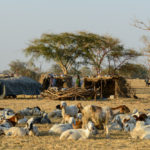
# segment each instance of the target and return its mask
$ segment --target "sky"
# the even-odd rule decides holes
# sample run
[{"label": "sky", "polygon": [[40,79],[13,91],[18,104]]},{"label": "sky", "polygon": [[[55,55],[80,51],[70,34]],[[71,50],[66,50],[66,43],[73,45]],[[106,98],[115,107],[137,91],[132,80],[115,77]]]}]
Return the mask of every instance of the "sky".
[{"label": "sky", "polygon": [[[72,32],[85,31],[94,33],[102,35],[104,34],[108,34],[115,38],[119,38],[124,45],[128,48],[133,48],[140,51],[144,45],[141,40],[142,35],[148,35],[148,32],[136,28],[132,25],[135,18],[144,21],[146,24],[150,18],[150,0],[0,0],[0,71],[4,70],[9,69],[10,62],[18,59],[21,61],[28,61],[30,57],[26,57],[23,51],[28,45],[30,41],[36,38],[40,38],[43,33],[51,33]],[[42,60],[34,63],[42,64],[43,70],[49,68],[51,63],[46,63]],[[145,63],[143,59],[136,63]]]}]

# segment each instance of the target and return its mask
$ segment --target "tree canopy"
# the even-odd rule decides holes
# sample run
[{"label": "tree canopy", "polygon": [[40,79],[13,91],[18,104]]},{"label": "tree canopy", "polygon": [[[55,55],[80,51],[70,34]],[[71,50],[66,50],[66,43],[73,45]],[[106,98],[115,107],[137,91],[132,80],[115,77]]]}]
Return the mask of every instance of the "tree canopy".
[{"label": "tree canopy", "polygon": [[143,79],[148,78],[149,74],[148,76],[148,70],[144,65],[140,64],[132,64],[128,63],[124,65],[119,69],[120,76],[121,75],[128,78],[139,78]]},{"label": "tree canopy", "polygon": [[15,60],[17,61],[13,61],[9,64],[10,68],[10,72],[13,73],[23,76],[26,76],[36,80],[38,80],[40,75],[39,71],[36,71],[39,69],[36,67],[33,68],[34,64],[32,64],[32,67],[30,63],[31,62],[22,62],[19,60]]},{"label": "tree canopy", "polygon": [[31,56],[39,58],[37,57],[43,56],[47,61],[53,60],[59,65],[62,70],[64,74],[67,74],[71,67],[78,62],[78,58],[80,57],[82,53],[81,52],[79,48],[78,50],[77,37],[75,34],[69,33],[62,33],[60,34],[43,34],[40,39],[36,39],[32,41],[31,42],[29,46],[25,49],[25,53],[28,55],[30,54]]},{"label": "tree canopy", "polygon": [[108,64],[110,67],[110,64],[114,66],[114,71],[118,69],[130,60],[136,58],[136,57],[141,55],[141,54],[132,49],[125,49],[123,45],[120,43],[119,39],[111,37],[112,36],[106,35],[102,36],[95,34],[90,33],[80,32],[80,46],[84,53],[84,58],[88,63],[94,67],[98,75],[102,70],[102,66]]},{"label": "tree canopy", "polygon": [[119,39],[106,35],[103,36],[96,34],[84,32],[80,32],[76,33],[71,33],[49,34],[44,34],[38,39],[36,39],[30,42],[28,46],[24,51],[27,55],[30,55],[35,58],[44,57],[47,61],[54,60],[59,67],[60,67],[64,74],[68,74],[72,69],[77,70],[81,64],[91,65],[96,71],[98,75],[101,71],[103,66],[107,64],[113,63],[115,69],[117,69],[127,62],[132,58],[135,58],[140,55],[134,50],[129,49],[125,49],[123,45],[122,46],[119,40]]}]

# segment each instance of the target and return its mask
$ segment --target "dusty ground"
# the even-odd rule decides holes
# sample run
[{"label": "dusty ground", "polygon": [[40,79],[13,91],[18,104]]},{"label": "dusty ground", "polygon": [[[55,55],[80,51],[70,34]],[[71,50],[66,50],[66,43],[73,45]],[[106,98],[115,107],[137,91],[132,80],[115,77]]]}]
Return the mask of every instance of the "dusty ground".
[{"label": "dusty ground", "polygon": [[[139,140],[131,139],[129,133],[128,133],[121,131],[115,131],[111,132],[111,136],[110,139],[106,139],[104,134],[101,130],[98,135],[94,136],[91,138],[84,141],[63,141],[59,140],[59,136],[54,135],[50,135],[49,136],[48,131],[53,124],[61,121],[60,119],[51,119],[52,123],[52,124],[48,125],[37,125],[39,129],[40,133],[40,136],[36,137],[27,136],[23,137],[19,137],[11,138],[13,137],[0,136],[0,150],[6,149],[7,150],[43,150],[99,150],[150,150],[150,140]],[[137,99],[119,99],[100,101],[67,101],[68,104],[76,104],[79,102],[83,103],[82,104],[82,105],[93,104],[100,106],[111,106],[113,107],[124,104],[128,106],[129,107],[131,111],[135,108],[139,110],[140,111],[144,111],[144,109],[149,108],[150,108],[150,87],[146,87],[145,84],[144,80],[134,79],[131,80],[128,80],[129,84],[134,88],[135,88],[137,96],[141,97],[143,98]],[[6,100],[0,100],[0,107],[9,108],[10,108],[16,111],[20,110],[26,107],[30,107],[39,106],[41,109],[47,111],[45,112],[50,112],[55,109],[55,106],[61,102],[59,101],[54,101],[46,99],[10,99]]]},{"label": "dusty ground", "polygon": [[[59,136],[53,135],[49,135],[48,132],[47,132],[54,123],[61,121],[59,120],[52,119],[52,124],[48,125],[37,125],[39,129],[40,133],[40,136],[36,137],[27,136],[23,137],[19,137],[11,138],[13,137],[0,136],[0,148],[1,150],[5,149],[10,150],[31,150],[29,149],[36,150],[54,150],[52,149],[63,150],[96,150],[98,149],[105,150],[146,150],[150,149],[150,140],[137,140],[131,139],[129,133],[126,133],[122,131],[115,131],[111,132],[111,137],[110,139],[106,139],[104,133],[100,132],[101,133],[95,136],[90,139],[83,141],[63,141],[59,140]],[[10,99],[6,100],[0,100],[0,107],[9,108],[10,108],[16,111],[20,110],[26,107],[31,107],[38,106],[43,110],[47,112],[49,112],[56,108],[54,107],[61,102],[59,101],[54,101],[46,99],[38,99],[40,100],[34,99]],[[135,108],[143,112],[145,108],[150,108],[150,99],[137,99],[139,100],[131,99],[119,99],[117,100],[113,99],[115,100],[95,101],[81,101],[80,102],[84,105],[89,104],[95,104],[99,106],[106,106],[104,105],[113,106],[117,106],[123,104],[127,105],[131,110],[131,111]],[[71,101],[67,101],[68,104],[77,104],[79,101]]]}]

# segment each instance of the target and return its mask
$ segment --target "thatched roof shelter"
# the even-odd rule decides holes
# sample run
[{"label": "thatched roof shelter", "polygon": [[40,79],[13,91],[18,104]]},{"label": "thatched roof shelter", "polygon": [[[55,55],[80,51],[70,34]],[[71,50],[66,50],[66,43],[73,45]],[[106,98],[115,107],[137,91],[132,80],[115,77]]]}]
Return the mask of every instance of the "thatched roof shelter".
[{"label": "thatched roof shelter", "polygon": [[57,76],[59,77],[54,77],[56,80],[56,86],[62,88],[71,88],[72,86],[72,76]]},{"label": "thatched roof shelter", "polygon": [[107,98],[111,96],[109,95],[114,95],[116,98],[121,97],[131,97],[132,92],[130,87],[127,83],[125,79],[125,78],[117,76],[112,76],[114,77],[104,77],[88,78],[84,78],[82,87],[87,89],[91,89],[90,88],[94,89],[95,93],[95,100],[97,96],[100,96],[102,98]]},{"label": "thatched roof shelter", "polygon": [[[71,88],[72,86],[72,76],[54,76],[52,77],[56,80],[55,84],[57,84],[55,86],[59,88]],[[39,82],[42,84],[43,90],[47,89],[45,90],[47,90],[50,85],[50,75],[48,74],[42,74]],[[45,85],[46,84],[48,85]]]}]

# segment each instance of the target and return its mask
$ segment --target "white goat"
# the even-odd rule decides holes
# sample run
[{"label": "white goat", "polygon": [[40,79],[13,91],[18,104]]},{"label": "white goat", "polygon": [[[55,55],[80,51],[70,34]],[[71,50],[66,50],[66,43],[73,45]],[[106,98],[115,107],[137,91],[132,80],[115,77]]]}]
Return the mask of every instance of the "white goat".
[{"label": "white goat", "polygon": [[3,130],[4,134],[8,136],[18,136],[33,135],[39,135],[39,133],[37,128],[34,124],[33,126],[33,118],[32,118],[28,120],[26,127],[22,128],[23,127],[19,128],[21,127],[16,127],[6,128]]},{"label": "white goat", "polygon": [[60,140],[67,139],[77,140],[81,140],[89,138],[92,133],[92,132],[94,129],[94,124],[90,121],[89,123],[88,121],[87,129],[70,129],[62,133],[60,137]]},{"label": "white goat", "polygon": [[141,112],[140,112],[136,109],[134,109],[132,113],[133,114],[120,114],[116,115],[114,119],[116,123],[117,122],[118,124],[118,117],[120,119],[119,123],[122,127],[123,130],[127,132],[130,131],[132,131],[136,125],[136,121],[142,119],[144,119],[145,115],[143,116],[142,117],[143,113]]},{"label": "white goat", "polygon": [[130,134],[132,138],[136,138],[137,140],[137,138],[142,139],[150,139],[150,125],[145,125],[144,121],[137,121],[136,126],[133,130],[134,131],[130,132]]},{"label": "white goat", "polygon": [[73,129],[72,124],[75,124],[75,119],[72,117],[71,116],[69,123],[67,124],[56,124],[51,127],[49,131],[49,133],[54,134],[59,134],[59,135],[65,131],[69,129]]},{"label": "white goat", "polygon": [[28,135],[29,134],[30,135],[34,135],[38,136],[39,134],[39,132],[37,126],[34,125],[34,118],[30,118],[27,122],[27,126],[26,127],[29,131]]},{"label": "white goat", "polygon": [[27,130],[24,128],[14,127],[10,127],[12,128],[6,129],[3,130],[5,135],[10,136],[24,136],[28,134],[28,130]]},{"label": "white goat", "polygon": [[15,112],[13,110],[6,108],[1,110],[0,111],[0,118],[2,119],[3,118],[8,119],[15,115]]},{"label": "white goat", "polygon": [[[65,110],[65,113],[71,116],[72,117],[76,117],[77,114],[79,110],[76,105],[73,105],[67,106],[67,103],[64,101],[61,102],[61,108],[62,106]],[[64,114],[63,113],[62,111],[62,118]]]}]

